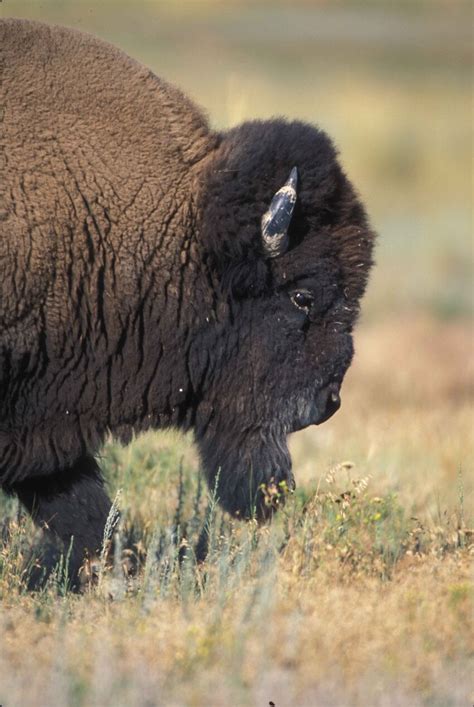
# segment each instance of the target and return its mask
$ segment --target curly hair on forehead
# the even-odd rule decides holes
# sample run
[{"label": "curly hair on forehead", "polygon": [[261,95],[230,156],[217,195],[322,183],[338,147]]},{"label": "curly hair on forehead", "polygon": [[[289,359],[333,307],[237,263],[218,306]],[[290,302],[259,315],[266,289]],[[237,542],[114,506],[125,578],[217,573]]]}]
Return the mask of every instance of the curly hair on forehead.
[{"label": "curly hair on forehead", "polygon": [[[206,161],[199,197],[200,213],[200,235],[204,246],[215,258],[216,267],[224,272],[226,281],[231,279],[228,269],[237,271],[240,276],[232,275],[238,282],[247,281],[248,287],[255,291],[264,287],[268,268],[262,268],[261,220],[275,192],[283,184],[294,164],[298,171],[298,194],[294,216],[290,224],[288,256],[300,243],[305,242],[305,258],[317,262],[317,258],[329,255],[338,258],[354,297],[360,298],[364,292],[371,266],[374,235],[370,228],[364,208],[337,159],[337,152],[330,138],[322,131],[306,123],[274,119],[266,121],[250,121],[220,135],[220,143]],[[246,266],[251,273],[245,276]]]}]

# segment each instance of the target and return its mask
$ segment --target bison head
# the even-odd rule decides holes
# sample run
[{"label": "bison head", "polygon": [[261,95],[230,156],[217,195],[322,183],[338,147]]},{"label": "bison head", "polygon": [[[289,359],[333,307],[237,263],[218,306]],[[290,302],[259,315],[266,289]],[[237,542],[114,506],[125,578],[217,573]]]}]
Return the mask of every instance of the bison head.
[{"label": "bison head", "polygon": [[340,406],[340,387],[353,355],[352,332],[369,272],[374,237],[361,204],[337,161],[335,149],[326,135],[310,125],[277,121],[247,123],[223,135],[219,145],[202,170],[198,210],[200,241],[215,301],[211,311],[202,314],[203,325],[195,341],[192,359],[199,374],[199,400],[196,421],[196,435],[210,486],[216,485],[221,504],[234,515],[266,517],[273,507],[266,503],[265,487],[285,482],[291,489],[294,484],[286,438],[291,432],[326,421]]}]

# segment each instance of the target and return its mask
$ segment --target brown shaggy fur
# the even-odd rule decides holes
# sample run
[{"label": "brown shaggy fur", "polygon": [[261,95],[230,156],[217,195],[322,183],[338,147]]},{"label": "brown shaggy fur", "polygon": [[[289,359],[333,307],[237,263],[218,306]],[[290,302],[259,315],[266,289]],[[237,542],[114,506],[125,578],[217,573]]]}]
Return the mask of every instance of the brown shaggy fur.
[{"label": "brown shaggy fur", "polygon": [[[86,552],[98,550],[109,505],[95,457],[108,430],[127,440],[131,432],[153,427],[173,426],[194,430],[208,481],[216,483],[223,507],[240,516],[267,515],[259,488],[272,480],[293,483],[286,438],[290,432],[328,417],[330,391],[338,390],[352,356],[351,332],[370,269],[373,237],[363,208],[338,163],[332,143],[324,133],[304,123],[279,120],[247,123],[224,134],[212,132],[202,114],[183,94],[110,45],[76,31],[24,21],[0,21],[1,100],[0,285],[0,482],[6,491],[17,493],[38,522],[44,523],[66,546],[74,535],[73,575]],[[262,249],[261,219],[274,195],[295,165],[299,172],[298,199],[289,232],[289,251],[271,260]],[[310,308],[295,305],[295,293],[303,290],[311,296]]]}]

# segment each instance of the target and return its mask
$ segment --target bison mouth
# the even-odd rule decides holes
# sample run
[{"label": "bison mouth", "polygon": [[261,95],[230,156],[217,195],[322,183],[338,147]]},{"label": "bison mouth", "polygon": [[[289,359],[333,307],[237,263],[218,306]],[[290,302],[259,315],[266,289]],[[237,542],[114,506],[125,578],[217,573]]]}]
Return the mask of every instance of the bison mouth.
[{"label": "bison mouth", "polygon": [[340,383],[334,382],[318,392],[311,400],[298,404],[297,412],[290,426],[289,432],[293,432],[301,430],[311,425],[319,425],[325,422],[337,412],[341,405],[340,392]]}]

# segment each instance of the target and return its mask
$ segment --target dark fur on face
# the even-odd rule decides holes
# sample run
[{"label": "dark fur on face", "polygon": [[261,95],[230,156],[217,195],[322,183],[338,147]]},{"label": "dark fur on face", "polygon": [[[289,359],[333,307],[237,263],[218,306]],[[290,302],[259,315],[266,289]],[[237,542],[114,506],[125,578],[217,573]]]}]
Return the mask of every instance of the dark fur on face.
[{"label": "dark fur on face", "polygon": [[[372,261],[373,235],[362,206],[337,161],[335,149],[326,134],[304,123],[279,121],[247,123],[227,133],[207,166],[200,201],[199,233],[219,295],[221,315],[214,332],[215,340],[208,348],[210,374],[204,388],[196,434],[211,487],[218,476],[218,495],[226,510],[249,517],[255,508],[258,514],[265,514],[259,487],[272,481],[294,485],[286,435],[325,418],[330,395],[336,396],[353,355],[352,332]],[[281,187],[296,164],[299,174],[298,199],[290,228],[288,251],[277,258],[267,258],[262,250],[261,220],[275,192]],[[299,307],[294,294],[303,292],[311,301],[311,307]]]}]

